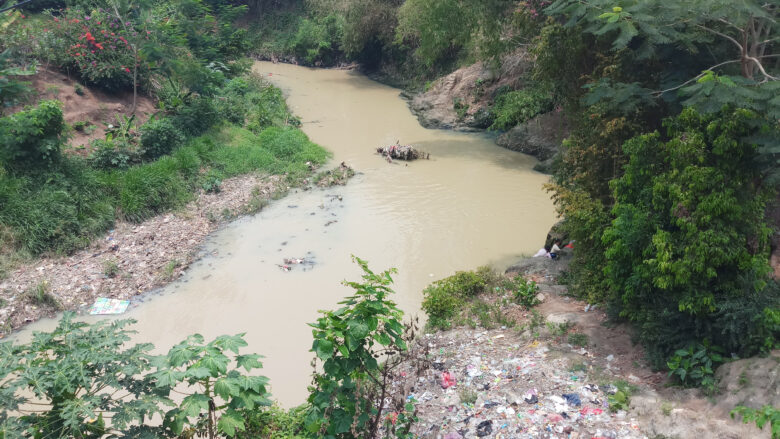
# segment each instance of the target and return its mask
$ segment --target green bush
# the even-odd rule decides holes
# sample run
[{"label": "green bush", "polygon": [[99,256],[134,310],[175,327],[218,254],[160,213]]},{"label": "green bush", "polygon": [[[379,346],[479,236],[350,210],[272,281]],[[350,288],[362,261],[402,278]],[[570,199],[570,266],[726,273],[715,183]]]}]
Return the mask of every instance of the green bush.
[{"label": "green bush", "polygon": [[90,157],[90,162],[94,167],[105,170],[116,169],[126,169],[132,165],[139,162],[140,158],[138,153],[129,143],[119,140],[96,139],[90,143],[94,149]]},{"label": "green bush", "polygon": [[615,219],[603,235],[608,263],[604,272],[611,292],[610,302],[626,317],[640,325],[640,333],[656,365],[676,350],[692,341],[705,339],[741,356],[749,356],[761,349],[764,342],[755,343],[748,337],[757,333],[760,320],[748,318],[741,322],[732,320],[741,306],[750,306],[760,316],[763,309],[778,303],[768,287],[768,238],[770,230],[764,218],[769,192],[761,186],[760,170],[756,163],[757,148],[745,139],[763,129],[761,120],[749,111],[733,110],[711,115],[701,115],[688,108],[679,117],[666,121],[669,141],[665,141],[658,133],[640,136],[625,143],[625,149],[630,158],[623,177],[613,182],[616,203],[613,209]]},{"label": "green bush", "polygon": [[771,439],[780,439],[780,410],[777,408],[770,405],[766,405],[759,409],[755,409],[740,405],[734,408],[730,413],[732,420],[737,415],[742,417],[743,423],[748,424],[746,423],[754,422],[759,429],[763,430],[764,426],[769,422],[771,431]]},{"label": "green bush", "polygon": [[[383,409],[394,396],[406,399],[404,395],[395,393],[390,385],[392,369],[403,363],[409,337],[402,323],[403,313],[390,298],[393,269],[376,275],[368,267],[366,262],[358,258],[354,258],[364,272],[362,282],[343,282],[356,292],[340,303],[344,306],[336,311],[323,311],[321,317],[311,325],[314,341],[311,349],[321,364],[315,371],[308,401],[310,405],[305,422],[306,428],[311,435],[348,439],[367,437],[376,437],[382,424]],[[409,429],[414,419],[415,406],[408,401],[398,415],[398,425],[389,426],[388,437],[391,432],[397,437],[408,437]],[[380,365],[376,358],[384,358],[384,364]]]},{"label": "green bush", "polygon": [[718,353],[719,349],[704,345],[695,343],[690,345],[686,348],[677,350],[674,354],[667,362],[670,377],[674,377],[678,383],[685,387],[701,387],[708,391],[713,391],[715,387],[714,375],[714,371],[720,363],[724,363],[724,358]]},{"label": "green bush", "polygon": [[184,104],[177,108],[176,113],[170,118],[174,125],[186,135],[192,137],[198,136],[202,134],[222,120],[217,107],[213,99],[205,96],[198,96],[187,100]]},{"label": "green bush", "polygon": [[519,274],[510,280],[506,280],[502,283],[502,287],[512,295],[515,302],[528,308],[535,306],[539,303],[537,296],[539,289],[538,285],[533,281],[528,281]]},{"label": "green bush", "polygon": [[65,126],[60,102],[56,101],[43,101],[35,107],[27,107],[22,111],[0,118],[0,164],[13,167],[34,168],[41,168],[50,166],[59,159],[61,146],[63,142],[63,130]]},{"label": "green bush", "polygon": [[423,290],[423,297],[422,308],[428,316],[428,327],[436,329],[449,329],[452,325],[453,318],[457,316],[468,300],[483,292],[493,280],[493,270],[481,267],[478,271],[458,272],[454,275],[434,282]]},{"label": "green bush", "polygon": [[141,29],[136,29],[135,22],[126,28],[117,19],[101,8],[83,8],[76,6],[52,13],[46,26],[49,30],[40,41],[45,58],[50,59],[64,70],[77,73],[84,82],[110,91],[131,90],[133,86],[133,66],[138,63],[138,83],[146,84],[150,71],[148,64],[136,58],[132,45]]},{"label": "green bush", "polygon": [[140,143],[144,157],[148,159],[155,159],[169,153],[178,147],[184,142],[185,138],[184,134],[175,126],[171,120],[165,118],[149,121],[141,127],[141,132]]},{"label": "green bush", "polygon": [[525,89],[521,90],[517,90],[502,94],[496,97],[492,111],[494,119],[490,129],[499,130],[508,130],[519,124],[526,122],[536,116],[553,110],[553,101],[550,93],[536,89]]},{"label": "green bush", "polygon": [[301,60],[310,65],[320,64],[331,65],[336,61],[339,53],[339,48],[343,35],[343,17],[338,15],[329,15],[325,17],[317,19],[310,19],[306,18],[302,19],[297,32],[291,43],[293,53]]}]

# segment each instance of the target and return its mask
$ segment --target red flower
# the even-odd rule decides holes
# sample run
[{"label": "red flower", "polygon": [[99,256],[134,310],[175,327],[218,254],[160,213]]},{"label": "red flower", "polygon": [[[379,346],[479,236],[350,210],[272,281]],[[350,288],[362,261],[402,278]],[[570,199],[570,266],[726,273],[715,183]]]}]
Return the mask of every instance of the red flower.
[{"label": "red flower", "polygon": [[129,68],[125,67],[125,69],[124,69],[127,73],[131,73],[131,70]]},{"label": "red flower", "polygon": [[96,47],[101,50],[102,50],[105,48],[101,45],[103,44],[97,43],[96,42],[95,47]]}]

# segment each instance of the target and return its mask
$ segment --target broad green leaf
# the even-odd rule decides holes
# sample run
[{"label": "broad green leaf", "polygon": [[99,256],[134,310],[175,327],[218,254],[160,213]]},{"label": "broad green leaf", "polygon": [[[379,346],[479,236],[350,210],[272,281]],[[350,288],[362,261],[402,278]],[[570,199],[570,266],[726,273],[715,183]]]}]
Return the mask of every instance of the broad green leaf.
[{"label": "broad green leaf", "polygon": [[331,358],[333,354],[333,342],[323,339],[319,339],[321,340],[316,340],[316,344],[315,351],[317,357],[324,361],[325,361]]},{"label": "broad green leaf", "polygon": [[262,356],[255,354],[250,354],[246,355],[240,355],[236,357],[236,362],[238,367],[244,367],[245,370],[248,371],[255,368],[262,368],[262,363],[258,360]]},{"label": "broad green leaf", "polygon": [[218,395],[226,401],[229,401],[231,397],[239,394],[240,390],[238,385],[230,378],[220,378],[215,381],[214,386],[214,393]]},{"label": "broad green leaf", "polygon": [[205,395],[198,393],[184,397],[180,405],[180,409],[182,413],[187,416],[192,417],[198,416],[200,413],[208,411],[210,399]]},{"label": "broad green leaf", "polygon": [[245,425],[242,416],[238,412],[229,409],[220,417],[217,423],[217,429],[229,437],[235,436],[236,430],[245,431]]}]

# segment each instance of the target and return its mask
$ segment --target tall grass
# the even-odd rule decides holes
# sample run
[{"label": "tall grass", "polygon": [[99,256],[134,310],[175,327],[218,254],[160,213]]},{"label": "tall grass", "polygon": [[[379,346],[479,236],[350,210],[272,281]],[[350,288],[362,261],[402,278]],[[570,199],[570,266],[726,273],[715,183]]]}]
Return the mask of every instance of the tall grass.
[{"label": "tall grass", "polygon": [[325,150],[310,141],[300,130],[293,128],[267,128],[258,134],[234,125],[222,125],[188,142],[168,156],[123,170],[106,171],[93,169],[80,158],[65,158],[54,170],[32,175],[15,176],[0,170],[0,224],[11,232],[2,234],[2,244],[36,255],[47,252],[68,253],[87,245],[92,238],[110,228],[117,218],[139,222],[163,212],[183,205],[192,199],[207,174],[228,178],[253,172],[268,174],[286,174],[293,180],[309,172],[307,162],[322,163],[329,157]]}]

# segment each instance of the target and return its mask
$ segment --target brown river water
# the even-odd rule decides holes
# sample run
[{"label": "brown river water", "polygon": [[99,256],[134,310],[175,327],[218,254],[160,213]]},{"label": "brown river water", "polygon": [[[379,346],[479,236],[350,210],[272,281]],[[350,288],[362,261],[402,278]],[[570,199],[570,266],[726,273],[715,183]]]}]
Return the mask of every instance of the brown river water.
[{"label": "brown river water", "polygon": [[[344,161],[359,173],[344,187],[296,192],[274,203],[255,216],[241,218],[213,235],[205,245],[206,256],[197,262],[181,278],[158,293],[149,295],[119,318],[136,318],[137,341],[152,342],[162,351],[195,332],[210,338],[223,334],[245,333],[250,346],[243,351],[265,355],[263,374],[270,378],[273,396],[286,408],[304,402],[311,372],[311,328],[306,325],[317,318],[318,310],[338,308],[337,302],[352,291],[341,284],[342,279],[358,280],[360,273],[350,254],[366,259],[374,272],[396,266],[395,300],[408,315],[419,315],[423,288],[432,281],[488,263],[501,270],[522,255],[536,252],[555,219],[553,204],[542,187],[548,177],[532,170],[534,158],[498,147],[488,135],[425,129],[421,127],[396,89],[375,82],[354,71],[313,69],[258,61],[253,69],[284,90],[292,111],[303,119],[303,129],[313,141],[333,152],[332,167]],[[375,148],[400,141],[431,153],[431,160],[389,163],[375,153]],[[25,339],[31,330],[50,330],[56,321],[44,320],[28,326],[19,336]],[[289,273],[279,268],[285,258],[305,258],[314,264],[294,265]]]}]

